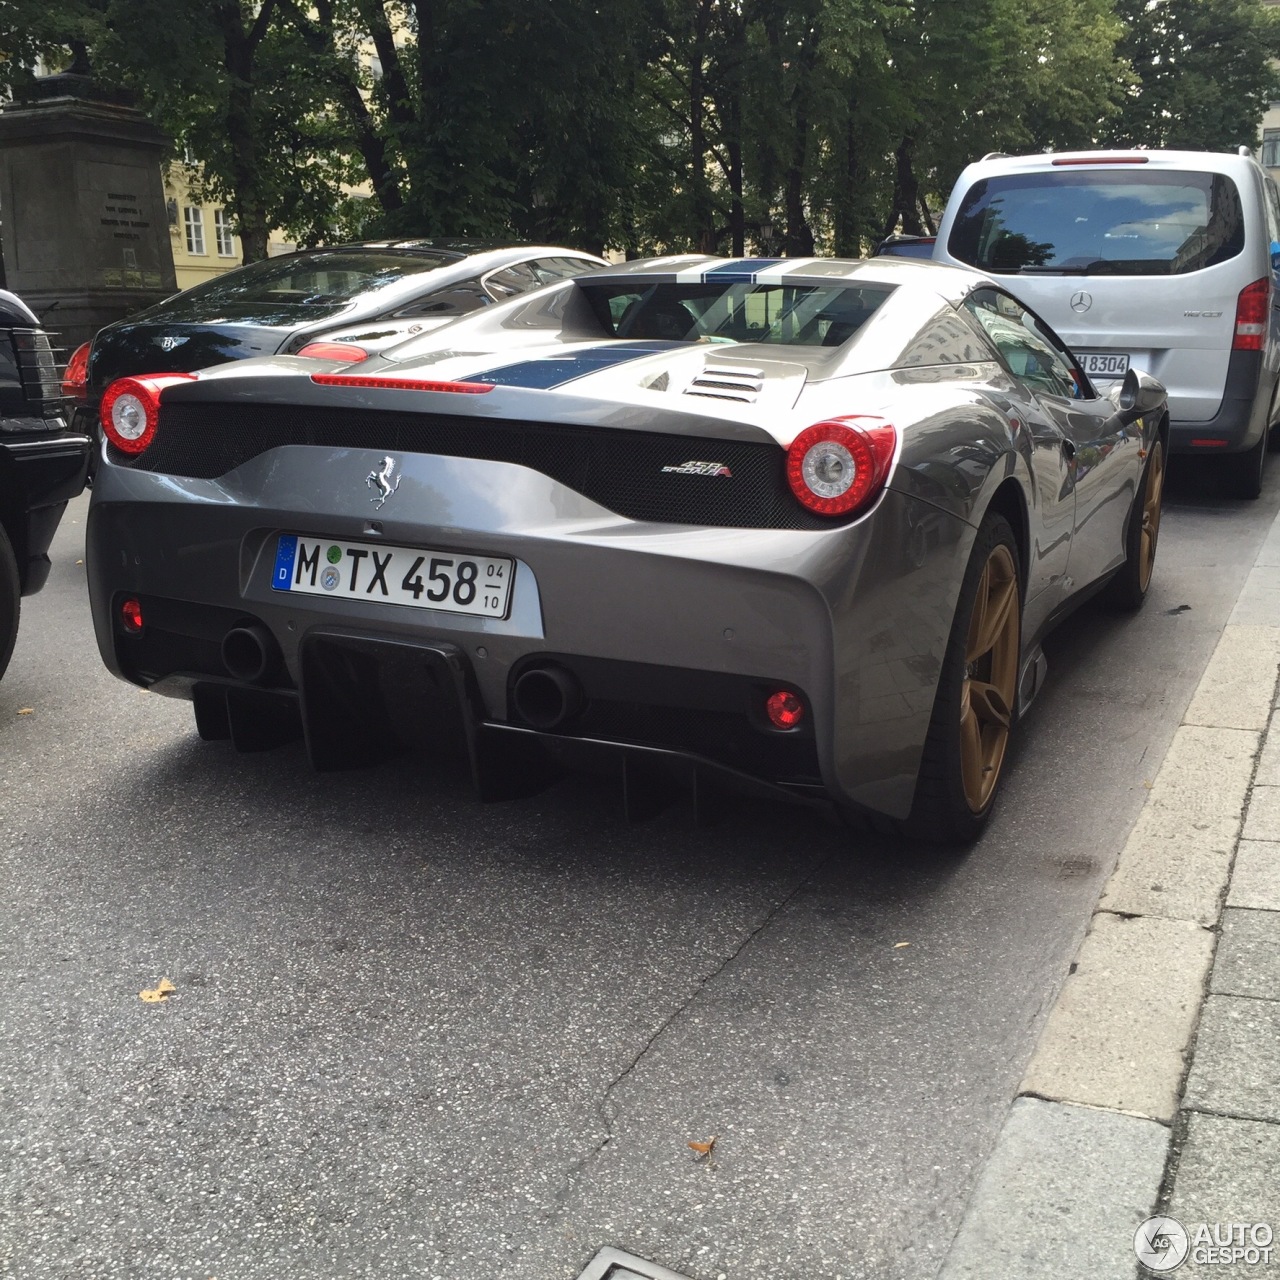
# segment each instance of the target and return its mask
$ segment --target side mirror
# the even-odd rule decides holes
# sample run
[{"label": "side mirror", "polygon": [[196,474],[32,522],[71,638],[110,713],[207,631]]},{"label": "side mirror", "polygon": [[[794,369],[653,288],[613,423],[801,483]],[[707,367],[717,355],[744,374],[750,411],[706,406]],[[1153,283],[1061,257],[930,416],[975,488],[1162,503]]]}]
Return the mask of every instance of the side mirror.
[{"label": "side mirror", "polygon": [[1125,375],[1118,397],[1118,406],[1122,422],[1127,425],[1162,407],[1167,399],[1167,392],[1163,384],[1148,374],[1131,367]]}]

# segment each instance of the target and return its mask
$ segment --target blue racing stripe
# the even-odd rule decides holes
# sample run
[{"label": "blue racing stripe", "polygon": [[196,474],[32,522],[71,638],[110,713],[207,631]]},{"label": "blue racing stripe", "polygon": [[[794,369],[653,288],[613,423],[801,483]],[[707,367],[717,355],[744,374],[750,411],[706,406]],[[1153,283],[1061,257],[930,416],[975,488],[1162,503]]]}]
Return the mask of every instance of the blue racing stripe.
[{"label": "blue racing stripe", "polygon": [[542,389],[553,389],[566,383],[618,364],[641,358],[669,348],[685,345],[679,342],[654,340],[645,342],[612,343],[569,353],[563,356],[551,356],[464,375],[466,381],[487,383],[495,385]]},{"label": "blue racing stripe", "polygon": [[761,271],[777,265],[785,260],[769,258],[754,258],[731,261],[720,265],[702,274],[702,282],[745,283],[754,283],[756,274]]}]

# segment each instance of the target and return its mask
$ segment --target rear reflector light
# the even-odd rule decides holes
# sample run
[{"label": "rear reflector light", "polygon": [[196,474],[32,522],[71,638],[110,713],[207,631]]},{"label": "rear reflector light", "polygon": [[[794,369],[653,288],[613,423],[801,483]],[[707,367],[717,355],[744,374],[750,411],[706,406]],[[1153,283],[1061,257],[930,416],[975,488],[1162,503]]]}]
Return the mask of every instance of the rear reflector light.
[{"label": "rear reflector light", "polygon": [[166,387],[196,379],[197,375],[190,373],[170,373],[117,379],[106,389],[100,407],[100,420],[105,434],[112,445],[123,452],[133,455],[141,454],[150,444],[156,432],[161,394]]},{"label": "rear reflector light", "polygon": [[296,356],[326,360],[340,361],[350,364],[359,363],[368,358],[369,353],[363,348],[353,344],[323,341],[310,342],[296,352]]},{"label": "rear reflector light", "polygon": [[410,378],[379,377],[343,374],[313,374],[310,379],[318,385],[362,388],[423,391],[468,394],[484,394],[494,389],[494,384],[422,380]]},{"label": "rear reflector light", "polygon": [[1069,157],[1055,158],[1050,162],[1055,166],[1115,165],[1144,164],[1149,162],[1149,157],[1141,155],[1097,157]]},{"label": "rear reflector light", "polygon": [[1270,281],[1265,277],[1246,286],[1239,294],[1236,312],[1234,336],[1232,350],[1257,351],[1263,350],[1270,303]]},{"label": "rear reflector light", "polygon": [[780,690],[770,695],[766,702],[766,713],[772,725],[779,729],[790,729],[796,727],[803,720],[805,712],[804,704],[798,695],[788,690]]},{"label": "rear reflector light", "polygon": [[1225,447],[1228,443],[1227,439],[1207,438],[1192,438],[1189,443],[1193,447],[1211,448],[1214,447]]},{"label": "rear reflector light", "polygon": [[126,598],[120,605],[120,616],[122,625],[125,631],[135,635],[143,630],[144,622],[141,604],[136,598]]},{"label": "rear reflector light", "polygon": [[877,417],[852,416],[820,422],[800,433],[788,449],[786,464],[787,478],[794,495],[808,509],[823,515],[847,515],[869,504],[885,484],[896,448],[897,436],[894,426]]},{"label": "rear reflector light", "polygon": [[79,400],[85,398],[87,390],[88,365],[91,343],[87,342],[80,345],[71,356],[62,377],[61,387],[63,395]]}]

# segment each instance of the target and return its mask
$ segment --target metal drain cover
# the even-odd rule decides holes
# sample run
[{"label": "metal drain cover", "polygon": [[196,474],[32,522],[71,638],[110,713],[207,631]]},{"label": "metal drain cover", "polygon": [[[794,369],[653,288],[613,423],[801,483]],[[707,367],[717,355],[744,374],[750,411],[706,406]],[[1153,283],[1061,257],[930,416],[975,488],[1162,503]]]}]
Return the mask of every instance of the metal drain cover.
[{"label": "metal drain cover", "polygon": [[657,1263],[650,1262],[612,1247],[603,1247],[593,1258],[577,1280],[691,1280]]}]

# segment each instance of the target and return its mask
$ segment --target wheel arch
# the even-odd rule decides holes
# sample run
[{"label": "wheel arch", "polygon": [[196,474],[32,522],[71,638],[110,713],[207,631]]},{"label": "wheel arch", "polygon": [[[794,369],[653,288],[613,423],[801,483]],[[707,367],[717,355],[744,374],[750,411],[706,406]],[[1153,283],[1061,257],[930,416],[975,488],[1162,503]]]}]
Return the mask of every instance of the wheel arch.
[{"label": "wheel arch", "polygon": [[1019,558],[1019,573],[1024,601],[1026,594],[1030,556],[1030,520],[1027,502],[1021,485],[1015,477],[1010,474],[1000,483],[983,513],[983,517],[990,512],[1001,514],[1009,523],[1014,532]]}]

